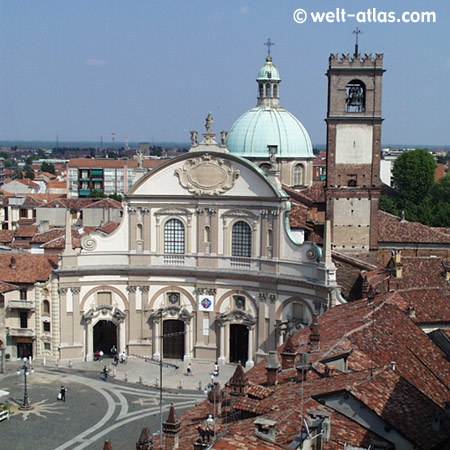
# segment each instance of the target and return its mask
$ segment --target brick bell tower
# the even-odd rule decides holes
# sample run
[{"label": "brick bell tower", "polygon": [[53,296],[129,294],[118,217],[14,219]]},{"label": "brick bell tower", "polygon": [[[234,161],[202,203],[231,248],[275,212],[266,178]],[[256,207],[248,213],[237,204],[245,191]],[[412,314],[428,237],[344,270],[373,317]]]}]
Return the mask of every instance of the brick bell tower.
[{"label": "brick bell tower", "polygon": [[366,55],[361,59],[356,43],[353,58],[331,54],[329,58],[328,80],[327,139],[327,171],[326,192],[327,214],[332,226],[332,248],[337,251],[361,257],[370,256],[369,251],[377,249],[377,215],[381,185],[380,180],[381,128],[382,123],[381,110],[383,63],[383,54]]}]

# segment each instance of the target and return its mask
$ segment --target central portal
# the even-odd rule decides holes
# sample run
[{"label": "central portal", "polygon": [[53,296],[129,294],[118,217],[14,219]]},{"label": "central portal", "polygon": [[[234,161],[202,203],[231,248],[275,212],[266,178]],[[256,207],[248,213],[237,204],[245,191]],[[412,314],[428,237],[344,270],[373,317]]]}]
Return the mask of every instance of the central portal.
[{"label": "central portal", "polygon": [[230,324],[230,356],[229,361],[232,363],[241,363],[244,367],[248,358],[248,343],[249,331],[247,326],[239,324]]},{"label": "central portal", "polygon": [[117,327],[112,321],[104,320],[100,320],[93,328],[93,336],[94,352],[102,350],[106,356],[107,355],[111,354],[111,350],[114,346],[117,350]]},{"label": "central portal", "polygon": [[[163,338],[163,358],[180,359],[182,360],[184,356],[184,329],[185,325],[183,321],[179,320],[164,320],[163,325],[163,336],[170,335]],[[173,334],[173,336],[169,336]]]}]

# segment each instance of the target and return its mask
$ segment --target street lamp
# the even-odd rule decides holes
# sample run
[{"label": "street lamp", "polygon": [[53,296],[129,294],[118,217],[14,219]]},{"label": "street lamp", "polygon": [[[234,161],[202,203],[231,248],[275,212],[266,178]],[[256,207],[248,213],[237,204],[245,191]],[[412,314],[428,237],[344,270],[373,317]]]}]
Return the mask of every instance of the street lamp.
[{"label": "street lamp", "polygon": [[32,408],[32,407],[29,402],[27,384],[27,378],[31,372],[32,375],[34,372],[34,368],[30,365],[27,357],[23,357],[23,366],[17,370],[17,375],[20,376],[21,372],[22,371],[23,371],[24,377],[24,398],[22,406],[21,405],[19,409],[23,410],[27,410]]},{"label": "street lamp", "polygon": [[214,381],[214,374],[211,377],[211,382],[207,386],[205,390],[205,394],[208,394],[208,398],[211,402],[211,397],[212,395],[213,407],[213,419],[210,415],[206,421],[208,427],[212,425],[213,431],[213,443],[216,439],[216,400],[220,401],[220,397],[216,399],[216,395],[220,395],[220,388],[219,383]]}]

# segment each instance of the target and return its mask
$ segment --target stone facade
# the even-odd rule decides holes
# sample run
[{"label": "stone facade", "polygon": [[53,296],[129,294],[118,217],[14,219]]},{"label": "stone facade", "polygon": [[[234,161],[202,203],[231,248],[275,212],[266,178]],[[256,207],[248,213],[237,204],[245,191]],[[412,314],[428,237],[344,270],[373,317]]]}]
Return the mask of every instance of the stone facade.
[{"label": "stone facade", "polygon": [[143,356],[190,359],[194,358],[235,362],[240,360],[250,366],[276,348],[286,336],[310,323],[314,314],[319,314],[331,307],[337,296],[334,267],[329,258],[321,257],[321,250],[311,242],[297,243],[290,232],[288,217],[288,197],[252,163],[223,151],[219,146],[210,145],[207,151],[196,150],[162,164],[140,179],[127,195],[122,223],[110,236],[94,234],[83,237],[81,253],[77,254],[71,249],[70,236],[66,236],[66,248],[57,274],[59,282],[61,329],[59,357],[63,359],[91,359],[100,346],[106,352],[104,335],[121,351]]}]

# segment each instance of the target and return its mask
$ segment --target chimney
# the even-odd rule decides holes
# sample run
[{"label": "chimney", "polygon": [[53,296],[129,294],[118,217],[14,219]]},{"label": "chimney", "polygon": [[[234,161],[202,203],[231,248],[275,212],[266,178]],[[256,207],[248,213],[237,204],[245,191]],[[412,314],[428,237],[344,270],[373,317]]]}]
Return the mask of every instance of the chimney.
[{"label": "chimney", "polygon": [[277,433],[275,427],[278,422],[260,417],[253,422],[256,426],[255,435],[263,440],[271,442],[275,442],[276,437]]},{"label": "chimney", "polygon": [[394,371],[395,371],[396,366],[396,362],[394,361],[392,361],[391,364],[391,370]]},{"label": "chimney", "polygon": [[286,342],[283,350],[280,354],[281,358],[281,365],[282,370],[293,368],[295,364],[296,353],[296,349],[292,340],[291,336],[289,336]]},{"label": "chimney", "polygon": [[269,351],[269,353],[265,366],[267,373],[267,379],[266,384],[269,386],[277,384],[277,373],[280,367],[280,363],[278,359],[277,352],[275,351]]},{"label": "chimney", "polygon": [[143,428],[140,435],[139,439],[136,444],[136,450],[153,450],[153,441],[152,437],[148,428]]},{"label": "chimney", "polygon": [[402,268],[401,255],[401,251],[396,251],[394,260],[395,272],[395,276],[397,279],[401,279],[402,277]]},{"label": "chimney", "polygon": [[241,364],[238,364],[235,371],[233,375],[229,381],[229,384],[232,390],[230,394],[234,396],[246,396],[246,389],[248,382]]},{"label": "chimney", "polygon": [[39,224],[39,232],[45,232],[49,231],[49,221],[47,220],[41,220]]},{"label": "chimney", "polygon": [[174,450],[178,449],[179,442],[178,441],[178,437],[180,430],[181,426],[181,422],[176,419],[174,407],[172,403],[169,413],[167,421],[163,423],[163,429],[164,441],[165,445],[164,446],[164,450]]},{"label": "chimney", "polygon": [[12,255],[10,262],[9,267],[14,270],[16,269],[16,258],[13,256]]},{"label": "chimney", "polygon": [[103,450],[112,450],[112,447],[109,440],[106,440],[104,443],[104,445]]},{"label": "chimney", "polygon": [[309,346],[311,351],[317,351],[319,350],[320,340],[320,335],[318,321],[317,316],[318,315],[314,314],[312,323],[310,327]]},{"label": "chimney", "polygon": [[446,281],[450,281],[450,263],[445,261],[441,264],[443,264],[444,272],[445,272],[444,276]]},{"label": "chimney", "polygon": [[403,222],[406,222],[405,216],[405,212],[403,209],[401,212],[401,220],[399,221]]},{"label": "chimney", "polygon": [[416,313],[414,304],[411,303],[408,307],[407,311],[408,317],[412,319],[416,318]]}]

